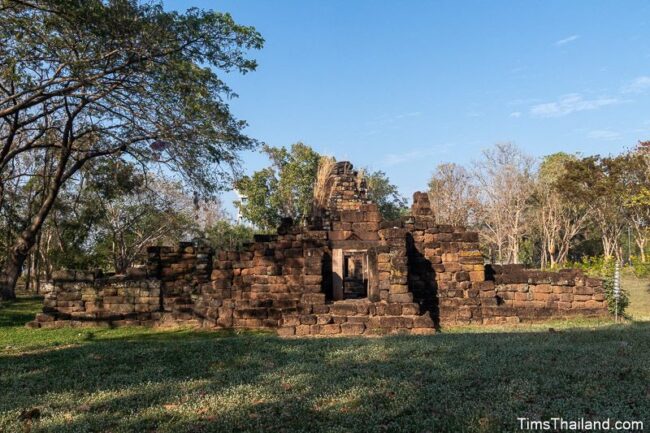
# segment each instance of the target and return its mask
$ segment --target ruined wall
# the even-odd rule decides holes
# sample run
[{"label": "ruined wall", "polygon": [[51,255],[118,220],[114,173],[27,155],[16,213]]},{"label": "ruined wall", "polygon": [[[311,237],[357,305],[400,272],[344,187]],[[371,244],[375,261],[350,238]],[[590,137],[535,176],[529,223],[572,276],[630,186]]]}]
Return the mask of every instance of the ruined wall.
[{"label": "ruined wall", "polygon": [[69,326],[134,325],[154,325],[162,318],[161,297],[161,283],[159,279],[147,278],[146,271],[136,272],[132,275],[116,276],[106,278],[91,272],[70,271],[66,270],[53,273],[53,290],[45,295],[43,311],[30,326],[47,327]]},{"label": "ruined wall", "polygon": [[[486,268],[488,280],[483,286],[481,293],[483,323],[491,323],[529,321],[550,318],[581,316],[607,316],[607,304],[602,279],[587,277],[582,271],[569,269],[556,272],[548,272],[526,269],[520,265],[488,265]],[[494,300],[485,303],[485,299]]]},{"label": "ruined wall", "polygon": [[255,242],[245,246],[242,251],[222,251],[214,254],[208,249],[182,243],[178,248],[156,247],[149,248],[149,261],[146,268],[130,269],[127,275],[104,278],[86,272],[64,271],[55,273],[53,291],[46,297],[43,311],[31,325],[36,327],[79,326],[101,324],[113,326],[141,324],[154,326],[187,325],[221,328],[277,328],[281,335],[343,334],[348,335],[399,332],[425,333],[433,331],[433,323],[428,314],[422,315],[408,288],[405,231],[392,229],[379,231],[381,242],[373,250],[376,260],[379,300],[367,299],[327,302],[322,287],[322,263],[329,248],[326,244],[328,231],[301,231],[296,229],[291,233],[275,236],[257,236]]},{"label": "ruined wall", "polygon": [[[126,275],[107,277],[87,272],[61,271],[54,274],[53,289],[46,297],[43,310],[30,325],[37,327],[138,324],[155,326],[190,325],[217,328],[272,328],[282,335],[346,335],[400,333],[424,334],[448,325],[506,323],[564,317],[607,315],[607,309],[602,281],[587,277],[579,271],[545,272],[524,269],[520,266],[486,266],[480,253],[478,234],[459,227],[436,224],[426,193],[414,193],[411,214],[396,221],[383,221],[376,204],[368,203],[364,184],[349,162],[335,164],[327,183],[326,208],[317,209],[315,220],[306,227],[294,226],[290,220],[284,220],[276,235],[260,235],[237,251],[214,251],[204,246],[182,243],[177,247],[149,247],[146,267],[129,269]],[[357,299],[348,296],[346,283],[362,287],[365,295]],[[363,269],[352,277],[344,273],[350,257]]]}]

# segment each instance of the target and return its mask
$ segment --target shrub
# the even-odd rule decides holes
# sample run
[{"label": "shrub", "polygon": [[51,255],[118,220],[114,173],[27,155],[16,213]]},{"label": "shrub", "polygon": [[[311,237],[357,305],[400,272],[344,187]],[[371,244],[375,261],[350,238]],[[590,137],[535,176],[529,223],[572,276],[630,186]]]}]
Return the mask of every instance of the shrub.
[{"label": "shrub", "polygon": [[631,266],[635,276],[638,278],[646,278],[650,277],[650,263],[642,263],[637,256],[633,256],[629,259],[631,259]]},{"label": "shrub", "polygon": [[617,308],[618,310],[618,315],[623,316],[627,307],[629,304],[629,298],[626,290],[621,287],[618,302],[618,306],[614,294],[614,277],[612,271],[611,277],[604,278],[604,287],[605,295],[608,305],[608,310],[611,314],[615,314]]}]

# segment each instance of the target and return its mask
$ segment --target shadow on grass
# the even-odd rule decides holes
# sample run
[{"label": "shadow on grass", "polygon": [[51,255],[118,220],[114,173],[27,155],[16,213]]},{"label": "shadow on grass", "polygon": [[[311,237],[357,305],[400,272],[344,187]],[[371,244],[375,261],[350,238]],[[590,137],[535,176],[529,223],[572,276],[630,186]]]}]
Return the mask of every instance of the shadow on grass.
[{"label": "shadow on grass", "polygon": [[34,320],[35,310],[35,306],[39,306],[42,305],[43,297],[21,297],[17,299],[9,302],[5,301],[0,302],[0,328],[5,327],[10,327],[23,326],[28,322]]},{"label": "shadow on grass", "polygon": [[88,333],[73,346],[13,356],[0,354],[0,389],[5,390],[0,397],[0,431],[18,431],[22,426],[18,416],[21,410],[38,406],[42,418],[33,424],[33,432],[99,431],[124,432],[231,432],[238,431],[335,432],[426,432],[491,432],[518,431],[517,416],[536,420],[559,416],[569,419],[595,419],[650,420],[650,323],[639,323],[593,330],[569,330],[560,332],[455,334],[413,337],[302,339],[283,340],[271,335],[181,331],[120,335],[111,330],[80,330]]}]

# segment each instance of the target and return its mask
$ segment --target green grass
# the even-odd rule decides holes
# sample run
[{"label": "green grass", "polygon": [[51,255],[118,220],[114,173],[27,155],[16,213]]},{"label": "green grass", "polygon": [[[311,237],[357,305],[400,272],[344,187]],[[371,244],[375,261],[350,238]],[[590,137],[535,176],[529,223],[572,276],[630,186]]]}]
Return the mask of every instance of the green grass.
[{"label": "green grass", "polygon": [[[62,432],[350,432],[519,432],[516,418],[545,419],[561,415],[565,419],[597,419],[640,420],[650,425],[650,323],[618,324],[585,320],[509,328],[465,328],[430,336],[417,337],[282,339],[267,333],[200,332],[185,329],[160,331],[140,328],[31,330],[22,326],[39,308],[39,301],[31,299],[8,304],[0,309],[0,432]],[[41,417],[31,423],[19,419],[22,411],[37,408]]]},{"label": "green grass", "polygon": [[621,280],[621,287],[629,292],[630,304],[626,312],[635,320],[639,320],[650,321],[650,280],[637,278],[632,272],[623,272]]}]

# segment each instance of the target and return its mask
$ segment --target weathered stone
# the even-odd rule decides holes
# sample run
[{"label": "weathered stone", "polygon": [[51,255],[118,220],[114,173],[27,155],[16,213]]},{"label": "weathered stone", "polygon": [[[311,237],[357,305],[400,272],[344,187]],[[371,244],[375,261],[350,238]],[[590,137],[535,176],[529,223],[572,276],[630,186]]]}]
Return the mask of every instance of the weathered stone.
[{"label": "weathered stone", "polygon": [[282,326],[278,328],[277,332],[279,336],[283,336],[284,337],[288,336],[292,336],[296,334],[296,328],[293,326]]},{"label": "weathered stone", "polygon": [[341,332],[342,334],[347,335],[359,335],[364,333],[365,329],[365,324],[361,323],[342,323],[340,326]]},{"label": "weathered stone", "polygon": [[[545,272],[525,269],[522,265],[484,265],[477,234],[464,228],[435,224],[426,192],[415,195],[412,215],[393,221],[382,221],[377,205],[368,202],[366,187],[348,162],[335,163],[325,188],[322,205],[305,227],[288,219],[283,220],[277,235],[260,235],[237,251],[214,251],[203,246],[183,242],[177,247],[152,247],[147,250],[146,267],[129,269],[126,275],[103,278],[99,272],[55,271],[53,288],[43,301],[43,312],[31,326],[56,327],[59,323],[77,326],[109,322],[164,326],[185,325],[211,327],[277,327],[279,335],[394,333],[398,332],[431,333],[435,322],[442,326],[473,323],[510,323],[579,314],[592,315],[607,314],[602,281],[587,277],[580,271]],[[354,288],[354,297],[368,297],[364,300],[344,300]],[[423,312],[440,310],[434,319]]]}]

